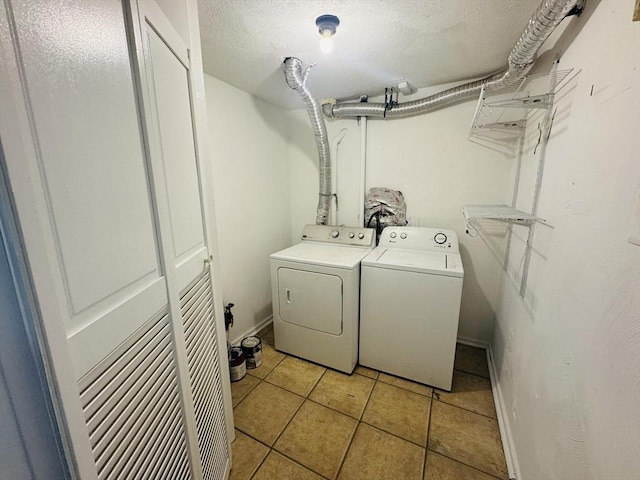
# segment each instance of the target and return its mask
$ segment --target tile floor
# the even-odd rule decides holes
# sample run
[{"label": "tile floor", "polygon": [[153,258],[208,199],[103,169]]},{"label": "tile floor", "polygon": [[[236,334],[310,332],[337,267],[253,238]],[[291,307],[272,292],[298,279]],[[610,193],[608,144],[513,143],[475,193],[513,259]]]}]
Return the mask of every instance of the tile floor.
[{"label": "tile floor", "polygon": [[277,351],[273,348],[273,330],[269,327],[259,334],[263,341],[263,365],[257,369],[249,370],[246,378],[232,384],[236,439],[232,445],[233,463],[231,480],[304,480],[308,479],[371,480],[381,479],[432,480],[492,480],[508,478],[495,411],[484,350],[462,345],[457,347],[452,393],[439,390],[359,366],[352,375],[346,375]]}]

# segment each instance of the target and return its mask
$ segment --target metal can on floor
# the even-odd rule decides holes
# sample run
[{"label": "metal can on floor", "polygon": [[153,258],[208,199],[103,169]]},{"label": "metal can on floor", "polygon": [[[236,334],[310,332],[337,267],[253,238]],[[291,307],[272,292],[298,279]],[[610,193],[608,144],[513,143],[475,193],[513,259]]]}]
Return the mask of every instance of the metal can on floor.
[{"label": "metal can on floor", "polygon": [[261,339],[256,336],[250,336],[244,338],[241,342],[241,346],[243,351],[246,358],[246,369],[253,369],[259,367],[262,363],[262,346]]},{"label": "metal can on floor", "polygon": [[232,347],[230,350],[230,358],[229,362],[230,372],[230,378],[231,382],[235,382],[240,380],[245,377],[246,373],[246,358],[242,348],[240,347]]}]

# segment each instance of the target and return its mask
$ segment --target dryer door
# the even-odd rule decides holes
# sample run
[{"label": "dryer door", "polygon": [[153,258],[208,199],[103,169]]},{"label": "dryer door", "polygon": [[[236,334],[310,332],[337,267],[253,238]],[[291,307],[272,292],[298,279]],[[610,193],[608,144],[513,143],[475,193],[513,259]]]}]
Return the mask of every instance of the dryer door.
[{"label": "dryer door", "polygon": [[278,273],[279,307],[281,321],[307,328],[339,336],[342,332],[342,280],[340,276],[279,267]]}]

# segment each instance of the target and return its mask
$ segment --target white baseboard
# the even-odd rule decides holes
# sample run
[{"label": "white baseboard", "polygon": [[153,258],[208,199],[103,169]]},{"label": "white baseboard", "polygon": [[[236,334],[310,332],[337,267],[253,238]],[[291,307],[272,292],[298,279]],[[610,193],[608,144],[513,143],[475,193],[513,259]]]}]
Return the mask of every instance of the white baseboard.
[{"label": "white baseboard", "polygon": [[457,343],[480,348],[487,350],[489,349],[489,344],[486,342],[466,337],[457,337]]},{"label": "white baseboard", "polygon": [[273,316],[271,315],[257,325],[242,334],[238,336],[233,340],[229,340],[233,346],[238,346],[242,340],[242,339],[246,337],[255,335],[273,321]]},{"label": "white baseboard", "polygon": [[512,432],[507,411],[497,373],[496,366],[493,360],[493,353],[490,345],[486,350],[492,389],[497,416],[507,467],[509,478],[511,480],[521,479],[520,471],[515,449]]}]

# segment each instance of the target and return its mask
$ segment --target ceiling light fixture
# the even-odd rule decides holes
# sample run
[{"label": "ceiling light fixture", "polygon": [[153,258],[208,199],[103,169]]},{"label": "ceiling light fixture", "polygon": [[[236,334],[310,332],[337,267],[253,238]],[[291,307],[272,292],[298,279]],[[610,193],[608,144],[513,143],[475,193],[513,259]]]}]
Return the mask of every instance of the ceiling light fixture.
[{"label": "ceiling light fixture", "polygon": [[322,38],[320,44],[321,51],[326,54],[331,53],[333,46],[333,36],[336,32],[337,28],[340,23],[338,16],[327,14],[317,17],[315,22],[320,34]]}]

